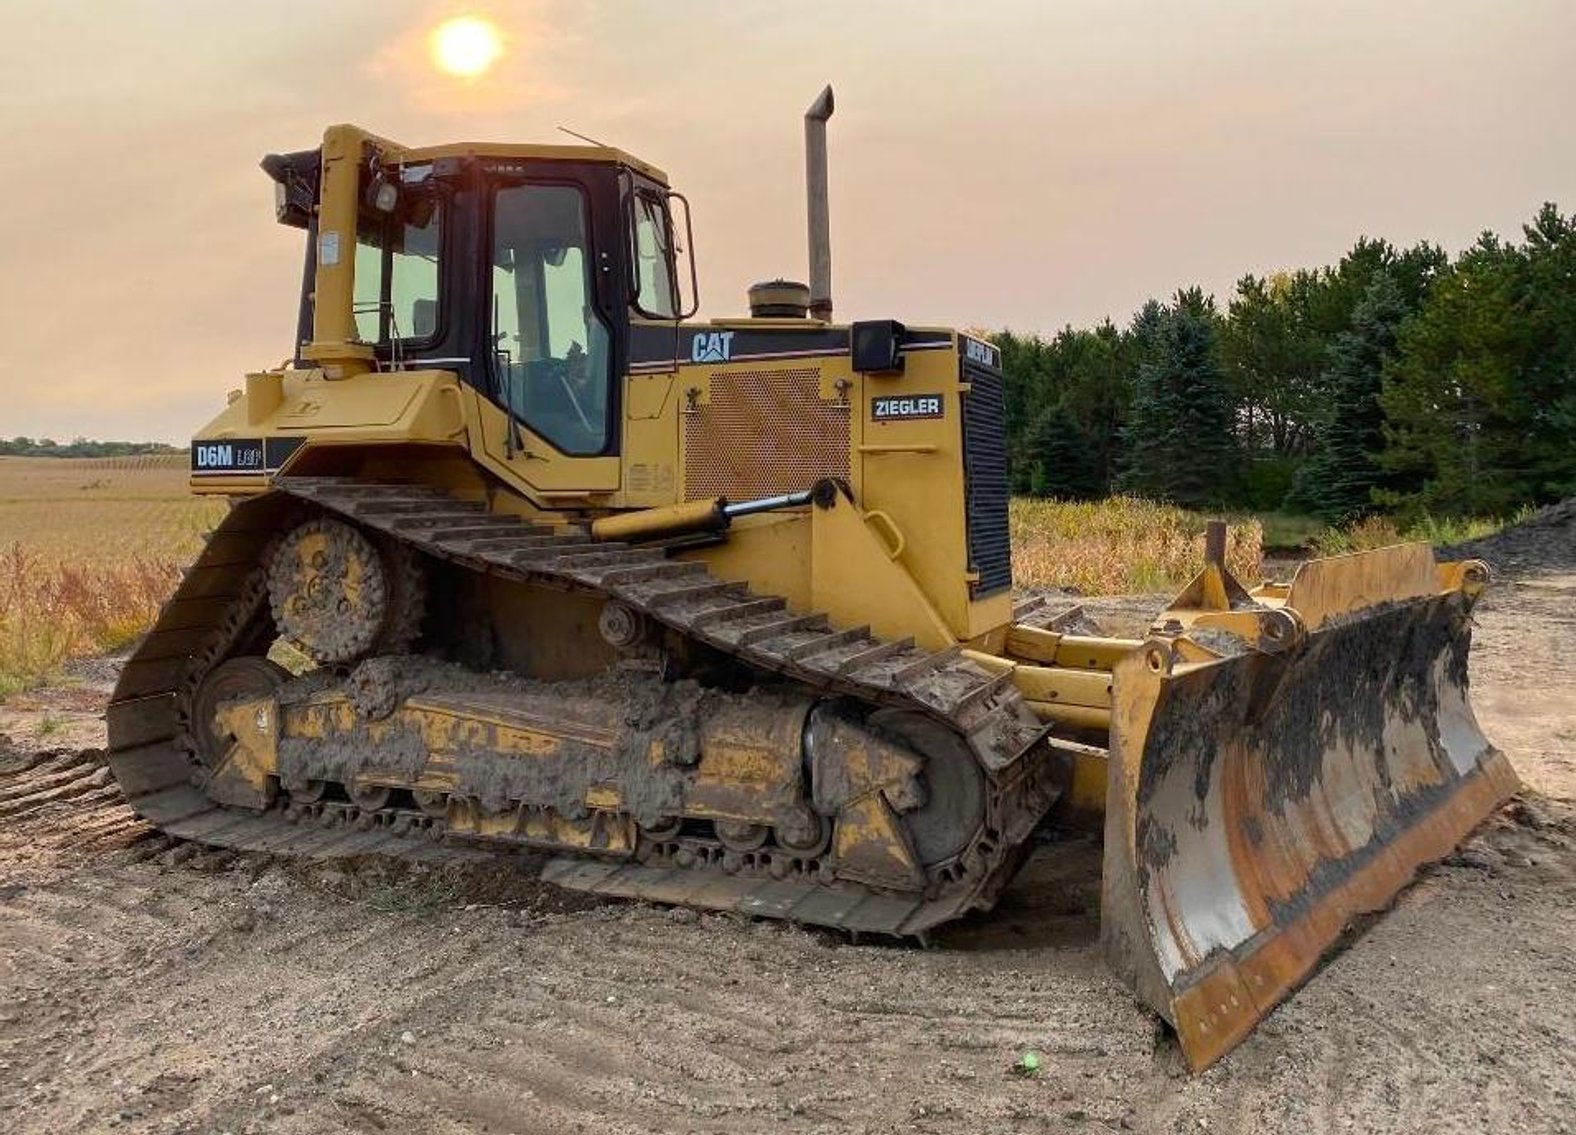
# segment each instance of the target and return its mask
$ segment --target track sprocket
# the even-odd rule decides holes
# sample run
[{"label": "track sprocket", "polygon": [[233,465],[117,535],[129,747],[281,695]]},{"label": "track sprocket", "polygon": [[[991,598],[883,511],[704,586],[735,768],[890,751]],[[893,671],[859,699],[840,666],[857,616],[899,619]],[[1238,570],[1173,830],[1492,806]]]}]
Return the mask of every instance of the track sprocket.
[{"label": "track sprocket", "polygon": [[326,516],[304,521],[283,538],[274,552],[267,572],[270,607],[277,628],[293,644],[320,664],[348,663],[371,653],[388,653],[404,649],[416,638],[424,608],[425,589],[419,565],[410,549],[392,544],[380,545],[350,524]]}]

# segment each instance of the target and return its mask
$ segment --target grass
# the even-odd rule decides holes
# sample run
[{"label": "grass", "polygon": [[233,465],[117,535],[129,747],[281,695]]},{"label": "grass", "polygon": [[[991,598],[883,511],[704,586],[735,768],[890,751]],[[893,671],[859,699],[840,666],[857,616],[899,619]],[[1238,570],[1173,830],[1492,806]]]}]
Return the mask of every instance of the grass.
[{"label": "grass", "polygon": [[1456,544],[1485,537],[1528,518],[1535,510],[1529,506],[1506,518],[1437,518],[1425,513],[1415,521],[1403,525],[1388,517],[1376,516],[1365,518],[1343,528],[1327,528],[1311,540],[1311,548],[1320,555],[1331,555],[1362,551],[1398,543],[1421,541],[1438,546]]},{"label": "grass", "polygon": [[[1071,588],[1085,594],[1154,592],[1180,588],[1203,567],[1203,534],[1209,517],[1165,504],[1129,497],[1114,497],[1100,502],[1067,502],[1047,500],[1014,499],[1010,511],[1014,578],[1016,586]],[[1228,526],[1227,567],[1242,580],[1256,584],[1260,576],[1264,531],[1257,518],[1236,518]]]},{"label": "grass", "polygon": [[1312,547],[1314,542],[1329,530],[1329,526],[1317,517],[1288,513],[1272,512],[1258,515],[1264,534],[1264,544],[1267,549],[1306,549]]},{"label": "grass", "polygon": [[1399,522],[1389,517],[1370,517],[1339,527],[1333,527],[1312,516],[1284,513],[1266,513],[1257,515],[1264,531],[1263,542],[1266,550],[1299,550],[1323,556],[1342,554],[1407,542],[1426,542],[1436,546],[1456,544],[1490,535],[1508,526],[1522,522],[1536,510],[1529,506],[1507,517],[1435,517],[1426,513],[1411,522]]},{"label": "grass", "polygon": [[205,532],[214,526],[225,509],[221,502],[191,497],[187,488],[184,454],[104,459],[0,458],[0,696],[50,679],[68,659],[99,654],[125,646],[147,629],[178,580],[181,568],[195,556]]},{"label": "grass", "polygon": [[413,915],[419,917],[429,917],[457,905],[463,896],[454,883],[442,879],[408,880],[380,884],[368,890],[363,897],[367,905],[380,913]]},{"label": "grass", "polygon": [[46,681],[69,658],[101,654],[125,646],[147,629],[178,580],[180,564],[139,558],[120,564],[51,561],[16,542],[0,552],[0,696]]}]

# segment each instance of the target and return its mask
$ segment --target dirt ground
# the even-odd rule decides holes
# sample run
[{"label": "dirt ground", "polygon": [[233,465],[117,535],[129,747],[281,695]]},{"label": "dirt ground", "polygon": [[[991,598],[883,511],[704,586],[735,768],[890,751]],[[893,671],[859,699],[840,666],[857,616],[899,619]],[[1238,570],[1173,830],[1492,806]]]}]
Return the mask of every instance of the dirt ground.
[{"label": "dirt ground", "polygon": [[[0,983],[0,1130],[13,1133],[128,1132],[788,1132],[1525,1132],[1576,1131],[1576,563],[1499,582],[1481,607],[1472,668],[1473,696],[1488,733],[1511,754],[1529,790],[1445,864],[1431,870],[1230,1056],[1200,1077],[1185,1076],[1173,1045],[1100,962],[1094,880],[1048,893],[1035,882],[1067,875],[1041,851],[993,913],[955,928],[928,949],[865,944],[785,926],[576,897],[533,882],[529,870],[425,870],[381,864],[292,863],[171,844],[129,815],[102,765],[102,710],[114,663],[84,663],[72,686],[13,697],[0,713]],[[1020,1078],[1010,1068],[1026,1048],[1042,1054],[1039,1074]],[[1118,623],[1137,606],[1105,603],[1098,613]]]}]

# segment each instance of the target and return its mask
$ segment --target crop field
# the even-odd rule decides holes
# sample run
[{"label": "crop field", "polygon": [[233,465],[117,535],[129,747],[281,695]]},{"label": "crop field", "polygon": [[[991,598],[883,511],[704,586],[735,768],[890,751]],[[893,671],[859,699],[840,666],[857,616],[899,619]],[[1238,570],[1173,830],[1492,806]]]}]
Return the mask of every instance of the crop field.
[{"label": "crop field", "polygon": [[225,509],[221,502],[195,498],[188,494],[184,455],[80,459],[0,457],[0,695],[44,680],[69,658],[100,653],[122,647],[148,626],[179,574]]},{"label": "crop field", "polygon": [[[1099,502],[1067,502],[1031,499],[1013,500],[1010,513],[1014,583],[1017,588],[1046,587],[1072,589],[1084,594],[1151,593],[1178,589],[1203,567],[1203,535],[1208,517],[1169,505],[1131,497],[1113,497]],[[1258,519],[1234,519],[1228,524],[1227,567],[1246,583],[1259,581],[1264,535]]]}]

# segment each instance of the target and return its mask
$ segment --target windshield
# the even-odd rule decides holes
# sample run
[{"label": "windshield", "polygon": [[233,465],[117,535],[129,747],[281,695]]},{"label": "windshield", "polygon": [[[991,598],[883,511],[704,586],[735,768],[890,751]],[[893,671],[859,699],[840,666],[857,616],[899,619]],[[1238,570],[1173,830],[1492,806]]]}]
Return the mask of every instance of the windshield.
[{"label": "windshield", "polygon": [[636,292],[635,307],[641,314],[658,319],[675,319],[678,311],[674,282],[674,253],[671,221],[665,199],[654,191],[639,188],[634,194],[633,233]]}]

